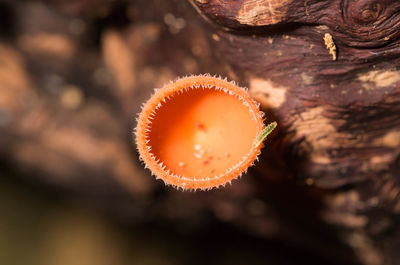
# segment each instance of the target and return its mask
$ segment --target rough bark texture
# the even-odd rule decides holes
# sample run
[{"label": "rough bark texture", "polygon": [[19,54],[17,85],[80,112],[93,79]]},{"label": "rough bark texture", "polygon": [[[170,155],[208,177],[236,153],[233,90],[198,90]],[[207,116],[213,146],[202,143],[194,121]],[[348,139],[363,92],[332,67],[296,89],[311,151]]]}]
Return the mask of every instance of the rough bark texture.
[{"label": "rough bark texture", "polygon": [[[0,67],[0,150],[2,166],[29,179],[40,180],[73,194],[92,199],[100,207],[134,222],[169,222],[188,230],[206,226],[205,216],[211,215],[220,222],[233,224],[282,250],[265,253],[265,261],[277,261],[281,264],[399,264],[400,226],[398,215],[400,208],[400,2],[395,0],[373,1],[328,0],[324,1],[268,0],[109,1],[53,1],[21,3],[9,0],[0,3],[8,16],[1,16]],[[210,73],[229,77],[250,88],[253,97],[263,105],[267,121],[277,120],[279,125],[277,133],[267,140],[260,162],[243,179],[224,189],[203,193],[181,193],[165,187],[151,178],[138,162],[131,133],[140,104],[149,97],[153,89],[177,77],[197,73]],[[332,37],[333,43],[324,43],[325,34]],[[332,56],[336,47],[336,61]]]},{"label": "rough bark texture", "polygon": [[[333,197],[338,198],[344,194],[343,189],[354,199],[338,207],[350,219],[334,217],[330,212],[327,216],[330,221],[356,225],[369,236],[380,234],[389,228],[398,229],[397,221],[389,217],[400,212],[399,192],[400,112],[400,35],[400,1],[343,0],[336,1],[269,1],[265,0],[255,1],[246,0],[236,1],[191,1],[201,15],[212,25],[215,32],[213,44],[219,55],[242,80],[246,80],[254,97],[262,103],[268,113],[277,118],[280,125],[279,136],[280,146],[265,156],[281,154],[279,170],[275,167],[275,172],[288,170],[293,181],[313,186],[320,190],[338,191]],[[329,54],[324,39],[325,34],[332,36],[336,60]],[[268,178],[271,165],[267,163],[260,173]],[[382,211],[386,214],[376,214]]]}]

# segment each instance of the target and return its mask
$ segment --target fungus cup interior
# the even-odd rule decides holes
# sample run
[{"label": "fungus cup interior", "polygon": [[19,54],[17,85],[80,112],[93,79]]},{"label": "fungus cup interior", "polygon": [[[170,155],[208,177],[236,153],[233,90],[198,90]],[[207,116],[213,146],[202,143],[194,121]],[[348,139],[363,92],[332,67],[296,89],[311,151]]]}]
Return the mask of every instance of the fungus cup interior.
[{"label": "fungus cup interior", "polygon": [[[250,166],[259,152],[260,146],[254,146],[255,140],[264,127],[261,115],[256,105],[243,89],[236,87],[238,93],[228,89],[223,89],[216,85],[202,85],[198,86],[183,87],[177,90],[168,92],[163,98],[153,102],[155,105],[150,114],[151,121],[146,125],[146,136],[145,140],[148,150],[151,150],[151,156],[156,165],[149,164],[144,157],[145,162],[156,175],[163,178],[165,182],[185,188],[206,188],[220,185],[238,176]],[[199,186],[191,185],[188,181],[199,182],[210,179],[210,183],[204,183]],[[165,180],[165,175],[187,180],[181,182],[173,180]],[[160,168],[164,172],[159,172]]]}]

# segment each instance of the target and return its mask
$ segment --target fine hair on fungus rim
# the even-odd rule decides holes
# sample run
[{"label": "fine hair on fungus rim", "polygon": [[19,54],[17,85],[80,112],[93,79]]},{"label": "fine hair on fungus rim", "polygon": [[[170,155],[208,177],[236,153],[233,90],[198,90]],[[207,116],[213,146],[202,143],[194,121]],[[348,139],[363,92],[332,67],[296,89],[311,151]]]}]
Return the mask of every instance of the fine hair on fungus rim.
[{"label": "fine hair on fungus rim", "polygon": [[260,152],[264,138],[276,127],[276,121],[265,127],[263,121],[263,115],[258,106],[244,89],[231,82],[207,75],[201,75],[182,78],[168,84],[161,89],[157,89],[151,98],[145,103],[139,116],[136,131],[136,142],[140,157],[156,177],[161,179],[166,183],[183,189],[204,190],[223,185],[238,177],[250,167]]}]

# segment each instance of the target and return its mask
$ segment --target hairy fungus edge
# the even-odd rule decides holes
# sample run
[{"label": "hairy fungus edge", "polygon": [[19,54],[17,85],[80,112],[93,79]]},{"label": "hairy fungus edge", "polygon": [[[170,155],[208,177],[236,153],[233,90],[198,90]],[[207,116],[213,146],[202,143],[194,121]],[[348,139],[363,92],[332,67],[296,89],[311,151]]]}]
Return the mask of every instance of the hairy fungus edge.
[{"label": "hairy fungus edge", "polygon": [[240,96],[247,105],[257,124],[257,134],[261,133],[265,127],[264,124],[264,114],[259,109],[259,104],[252,99],[248,94],[247,89],[239,86],[233,81],[229,82],[226,78],[217,77],[207,74],[203,75],[182,77],[170,82],[160,89],[156,89],[151,97],[147,102],[143,104],[142,109],[137,118],[137,126],[134,132],[136,136],[136,144],[139,154],[139,158],[152,173],[156,179],[162,179],[165,185],[186,191],[208,190],[225,186],[233,180],[241,177],[247,170],[247,168],[253,165],[257,158],[263,145],[261,144],[252,148],[246,156],[231,168],[226,170],[225,174],[208,178],[196,179],[192,179],[174,174],[169,171],[164,164],[155,158],[151,151],[151,147],[145,144],[149,142],[146,138],[146,131],[151,123],[153,110],[158,106],[165,102],[165,98],[179,91],[193,87],[200,90],[206,86],[210,89],[213,87],[223,89],[233,96]]}]

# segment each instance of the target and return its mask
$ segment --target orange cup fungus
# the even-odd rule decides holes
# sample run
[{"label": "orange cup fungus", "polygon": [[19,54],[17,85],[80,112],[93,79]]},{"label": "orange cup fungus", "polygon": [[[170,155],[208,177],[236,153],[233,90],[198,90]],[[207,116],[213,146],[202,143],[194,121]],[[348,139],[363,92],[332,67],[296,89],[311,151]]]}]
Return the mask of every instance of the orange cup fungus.
[{"label": "orange cup fungus", "polygon": [[223,185],[238,177],[250,167],[260,152],[263,140],[276,126],[275,122],[265,127],[263,121],[263,114],[245,89],[239,87],[233,83],[214,77],[201,75],[181,78],[157,90],[153,96],[145,103],[139,116],[136,131],[136,143],[141,158],[156,177],[162,179],[165,183],[184,189],[209,189]]}]

